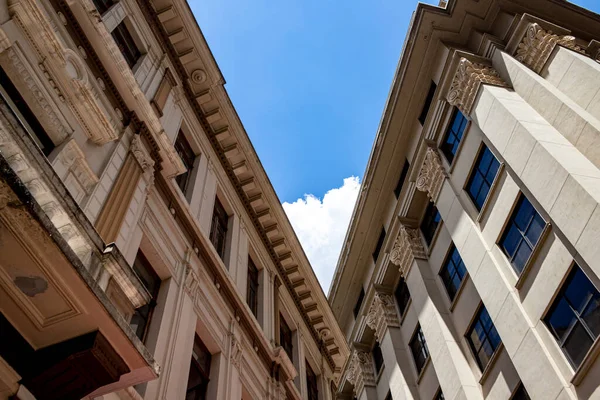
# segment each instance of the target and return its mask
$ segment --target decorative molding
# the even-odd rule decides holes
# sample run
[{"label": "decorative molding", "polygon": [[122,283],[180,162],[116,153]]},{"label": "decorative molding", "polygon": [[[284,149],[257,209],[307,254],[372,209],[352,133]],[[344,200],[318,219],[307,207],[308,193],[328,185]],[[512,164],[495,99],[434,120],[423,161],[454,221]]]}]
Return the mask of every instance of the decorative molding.
[{"label": "decorative molding", "polygon": [[568,35],[560,36],[549,30],[545,30],[537,23],[529,23],[524,36],[518,46],[515,55],[515,59],[521,62],[535,72],[540,74],[543,68],[552,54],[556,46],[561,46],[575,51],[584,54],[581,48],[575,44],[575,37]]},{"label": "decorative molding", "polygon": [[353,391],[356,397],[359,397],[365,386],[376,386],[376,380],[374,374],[374,367],[370,353],[360,350],[354,350],[354,351],[350,359],[347,374],[347,381],[351,383],[354,387]]},{"label": "decorative molding", "polygon": [[390,295],[378,292],[376,292],[371,306],[367,315],[366,322],[369,327],[375,331],[379,342],[381,343],[385,333],[388,327],[399,327],[400,325],[395,305],[394,299]]},{"label": "decorative molding", "polygon": [[240,342],[232,332],[230,335],[230,360],[232,364],[235,368],[239,370],[243,352],[243,348]]},{"label": "decorative molding", "polygon": [[448,103],[459,108],[463,114],[470,115],[481,84],[488,84],[503,87],[510,87],[507,83],[502,80],[498,73],[493,67],[478,63],[473,62],[462,56],[459,61],[453,81],[447,96]]},{"label": "decorative molding", "polygon": [[416,188],[420,191],[426,192],[428,196],[432,201],[436,202],[440,194],[443,183],[447,176],[439,155],[436,149],[432,147],[428,147],[423,164],[419,173],[416,183]]},{"label": "decorative molding", "polygon": [[154,165],[155,163],[150,154],[146,151],[144,146],[141,140],[141,136],[137,134],[133,136],[130,147],[130,151],[141,168],[144,177],[146,181],[147,185],[146,191],[148,192],[150,188],[154,182]]},{"label": "decorative molding", "polygon": [[12,43],[11,44],[10,40],[3,29],[0,28],[0,53],[2,53],[10,47],[11,47]]},{"label": "decorative molding", "polygon": [[83,153],[74,139],[71,139],[63,148],[57,157],[63,164],[75,177],[79,183],[84,189],[87,195],[91,194],[99,179],[89,166]]},{"label": "decorative molding", "polygon": [[390,261],[400,269],[401,276],[406,276],[411,265],[414,259],[426,259],[426,254],[422,244],[421,238],[417,229],[411,228],[401,224],[400,227],[400,231],[390,254]]}]

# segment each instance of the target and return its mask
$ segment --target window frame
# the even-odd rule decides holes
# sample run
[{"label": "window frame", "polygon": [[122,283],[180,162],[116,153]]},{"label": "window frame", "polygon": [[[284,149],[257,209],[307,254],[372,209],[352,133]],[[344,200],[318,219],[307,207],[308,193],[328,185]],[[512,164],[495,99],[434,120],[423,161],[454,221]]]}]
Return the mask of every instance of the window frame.
[{"label": "window frame", "polygon": [[125,19],[115,26],[115,28],[110,33],[120,51],[129,67],[132,71],[142,58],[143,53],[130,30]]},{"label": "window frame", "polygon": [[[459,297],[463,287],[468,278],[469,275],[459,250],[456,247],[452,240],[438,274],[441,280],[451,304],[451,312],[455,303]],[[459,285],[455,288],[455,292],[452,296],[448,287],[451,282],[447,282],[444,277],[444,273],[448,268],[451,262],[455,270],[453,274],[448,274],[451,281],[454,275],[458,274],[458,270],[452,258],[454,251],[457,253],[464,270],[464,273],[460,280]]]},{"label": "window frame", "polygon": [[184,132],[180,128],[174,143],[174,148],[187,170],[183,173],[178,175],[174,178],[181,192],[187,197],[190,187],[191,189],[190,182],[195,165],[197,156],[192,147]]},{"label": "window frame", "polygon": [[365,293],[364,289],[361,285],[361,290],[360,290],[358,298],[353,309],[353,313],[355,320],[357,319],[360,312],[360,310],[364,301]]},{"label": "window frame", "polygon": [[[293,351],[294,347],[293,338],[293,331],[281,313],[279,315],[279,344],[284,350],[287,354],[289,359],[293,364]],[[289,341],[285,338],[289,335]]]},{"label": "window frame", "polygon": [[256,265],[253,261],[251,257],[248,257],[247,280],[247,286],[246,301],[248,305],[254,316],[258,319],[258,314],[259,290],[260,286],[259,277],[259,270]]},{"label": "window frame", "polygon": [[[189,385],[189,378],[192,368],[195,368],[199,373],[202,379],[201,382],[191,388],[186,385],[186,399],[189,392],[198,388],[201,389],[194,400],[206,400],[206,393],[208,385],[210,381],[210,368],[212,360],[212,355],[196,332],[194,339],[193,349],[191,357],[191,363],[190,372],[188,372],[188,381],[187,385]],[[208,354],[208,362],[206,370],[199,360],[195,353],[197,349],[201,350],[204,355]]]},{"label": "window frame", "polygon": [[[484,380],[495,361],[503,346],[503,342],[488,311],[482,301],[477,308],[469,325],[464,335],[472,355],[482,373],[481,379]],[[481,344],[479,348],[475,350],[475,344],[472,342],[471,335],[472,331],[473,333],[478,321],[485,331],[485,327],[481,322],[480,318],[484,310],[487,315],[491,324],[491,330],[485,332],[485,340],[480,340]],[[493,352],[488,357],[487,363],[484,366],[479,358],[479,351],[483,349],[484,345],[484,341],[488,341],[488,342],[492,348],[492,343],[489,339],[489,334],[492,329],[496,331],[499,341],[495,348],[493,348]]]},{"label": "window frame", "polygon": [[405,159],[398,181],[394,190],[394,194],[397,201],[400,197],[402,190],[404,187],[410,166],[408,159]]},{"label": "window frame", "polygon": [[305,377],[307,388],[307,400],[319,400],[318,381],[318,375],[314,371],[307,360],[305,360]]},{"label": "window frame", "polygon": [[429,114],[430,109],[437,90],[437,85],[435,81],[431,80],[427,95],[424,101],[421,112],[419,116],[418,120],[423,128],[425,125],[425,123]]},{"label": "window frame", "polygon": [[132,270],[147,291],[151,297],[150,301],[146,304],[134,310],[130,323],[130,327],[135,316],[143,321],[142,325],[138,324],[136,329],[132,329],[141,342],[145,343],[156,305],[162,281],[150,262],[142,252],[138,250],[136,257],[132,266]]},{"label": "window frame", "polygon": [[177,82],[174,77],[169,68],[166,68],[160,83],[157,89],[152,98],[151,103],[155,110],[159,118],[163,116],[164,108],[171,92],[173,88],[177,86]]},{"label": "window frame", "polygon": [[110,8],[116,4],[116,2],[112,0],[92,0],[92,2],[96,8],[98,12],[102,15],[106,13]]},{"label": "window frame", "polygon": [[435,395],[434,396],[433,400],[445,400],[445,397],[441,388],[442,387],[438,387],[438,389]]},{"label": "window frame", "polygon": [[377,241],[372,256],[374,263],[377,263],[380,254],[384,244],[387,233],[385,229],[385,227],[382,227]]},{"label": "window frame", "polygon": [[[407,313],[412,301],[411,294],[405,279],[401,277],[394,291],[394,298],[396,302],[398,309],[400,317],[400,323],[403,323],[404,318]],[[400,301],[400,300],[402,300],[402,305]]]},{"label": "window frame", "polygon": [[[426,207],[420,222],[419,225],[419,230],[424,241],[427,249],[430,251],[434,243],[443,220],[439,211],[433,201],[429,201]],[[434,229],[430,236],[423,230],[425,225],[429,230],[434,223],[436,224]],[[435,209],[436,213],[432,216],[430,216],[430,211],[434,211],[432,210]],[[439,221],[435,222],[435,221],[439,216]],[[427,220],[431,220],[427,222]]]},{"label": "window frame", "polygon": [[[445,159],[450,166],[454,165],[454,163],[461,148],[470,125],[470,121],[457,107],[453,107],[451,115],[440,145],[438,146]],[[454,124],[459,113],[464,120],[460,122],[459,130],[462,128],[454,154],[448,148],[448,139],[451,133],[455,138],[459,135],[453,131]],[[453,142],[452,147],[454,147],[455,142]]]},{"label": "window frame", "polygon": [[520,390],[523,390],[523,394],[526,396],[527,396],[525,400],[531,400],[531,398],[523,384],[522,381],[519,381],[519,383],[515,388],[512,393],[509,400],[522,400],[516,397],[519,393]]},{"label": "window frame", "polygon": [[[413,361],[418,377],[418,381],[422,376],[423,372],[428,364],[430,359],[430,355],[424,335],[419,322],[417,325],[409,341],[409,347],[411,351]],[[420,346],[420,353],[424,352],[425,356],[420,367],[417,361],[415,350],[413,347],[413,342],[417,341]]]},{"label": "window frame", "polygon": [[[464,189],[476,210],[480,215],[486,207],[486,205],[495,187],[495,185],[503,169],[503,165],[490,148],[483,142],[482,142],[478,151],[463,189]],[[479,166],[487,150],[492,157],[492,160],[485,175],[481,173]],[[482,176],[482,184],[479,189],[478,195],[474,197],[470,190],[470,187],[478,174]],[[477,198],[481,192],[484,183],[487,184],[489,187],[485,197],[480,206],[477,202]],[[498,164],[496,171],[492,180],[488,183],[487,175],[494,161]]]},{"label": "window frame", "polygon": [[377,378],[378,378],[385,367],[385,364],[382,351],[380,345],[378,341],[375,341],[375,343],[371,351],[371,355],[373,360],[373,365],[376,379]]},{"label": "window frame", "polygon": [[213,207],[213,211],[211,219],[211,226],[209,238],[215,249],[223,262],[225,262],[225,255],[227,244],[228,226],[230,217],[218,196],[215,196],[215,202]]}]

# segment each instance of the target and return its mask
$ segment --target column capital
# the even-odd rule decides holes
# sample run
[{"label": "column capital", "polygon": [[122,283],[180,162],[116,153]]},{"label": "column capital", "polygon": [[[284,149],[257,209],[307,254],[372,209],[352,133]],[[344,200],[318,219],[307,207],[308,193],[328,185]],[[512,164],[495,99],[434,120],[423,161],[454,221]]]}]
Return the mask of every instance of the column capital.
[{"label": "column capital", "polygon": [[470,115],[481,84],[488,84],[503,87],[508,87],[507,83],[500,77],[498,73],[493,67],[483,64],[474,62],[462,56],[458,62],[455,74],[449,91],[447,97],[449,103],[459,108],[464,115]]},{"label": "column capital", "polygon": [[402,223],[400,226],[400,231],[394,243],[394,245],[390,253],[390,261],[400,269],[401,276],[406,276],[410,266],[415,258],[426,259],[426,256],[419,233],[416,229],[408,227]]},{"label": "column capital", "polygon": [[131,152],[140,168],[141,168],[148,187],[152,186],[154,182],[154,166],[155,162],[150,155],[146,150],[141,140],[141,136],[138,134],[134,134],[131,142],[129,151]]},{"label": "column capital", "polygon": [[430,199],[435,202],[439,196],[444,181],[447,175],[440,158],[439,154],[436,149],[428,146],[423,164],[419,173],[416,183],[416,188],[420,191],[426,192]]},{"label": "column capital", "polygon": [[360,394],[365,386],[376,386],[374,372],[374,368],[371,356],[368,352],[357,349],[355,349],[350,359],[347,375],[347,381],[351,383],[354,387],[354,393],[356,397],[360,397]]},{"label": "column capital", "polygon": [[575,37],[570,35],[558,35],[549,30],[544,29],[541,25],[535,22],[530,22],[525,29],[525,33],[518,46],[514,55],[516,60],[521,62],[535,72],[540,74],[543,68],[552,54],[556,46],[562,46],[578,52],[583,53],[580,47],[575,44]]},{"label": "column capital", "polygon": [[386,331],[390,327],[399,327],[400,325],[393,297],[391,295],[379,292],[376,292],[371,306],[367,315],[366,322],[369,327],[375,331],[378,341],[381,343]]}]

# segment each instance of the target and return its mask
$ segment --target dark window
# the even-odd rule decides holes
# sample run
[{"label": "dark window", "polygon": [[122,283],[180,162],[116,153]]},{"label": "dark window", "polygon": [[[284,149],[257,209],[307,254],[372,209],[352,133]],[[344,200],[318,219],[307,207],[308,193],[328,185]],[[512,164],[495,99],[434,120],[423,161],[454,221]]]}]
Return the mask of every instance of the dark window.
[{"label": "dark window", "polygon": [[390,392],[389,390],[384,400],[392,400],[391,390]]},{"label": "dark window", "polygon": [[437,393],[434,399],[435,400],[445,400],[445,397],[441,389],[442,388],[439,388]]},{"label": "dark window", "polygon": [[140,252],[138,252],[133,265],[133,270],[147,290],[151,296],[149,303],[135,310],[131,320],[130,325],[140,340],[145,341],[150,320],[151,320],[153,311],[156,305],[156,301],[160,287],[161,281],[159,277],[154,270],[144,255]]},{"label": "dark window", "polygon": [[433,202],[429,202],[422,221],[420,227],[420,229],[424,237],[425,241],[428,246],[430,245],[441,220],[441,216]]},{"label": "dark window", "polygon": [[130,68],[133,68],[141,56],[140,50],[138,48],[134,40],[126,26],[123,20],[112,32],[112,36]]},{"label": "dark window", "polygon": [[395,291],[395,296],[401,316],[402,314],[403,316],[410,300],[410,293],[405,280],[401,278]]},{"label": "dark window", "polygon": [[207,400],[206,393],[210,375],[211,354],[198,336],[196,336],[194,342],[192,357],[185,399],[188,400]]},{"label": "dark window", "polygon": [[545,226],[545,222],[525,196],[521,195],[508,223],[500,242],[501,247],[503,251],[509,259],[515,271],[520,275],[532,252],[540,237]]},{"label": "dark window", "polygon": [[182,193],[186,194],[188,187],[191,175],[194,165],[196,155],[195,155],[184,134],[180,131],[176,139],[174,146],[175,149],[183,163],[187,171],[177,176],[175,179]]},{"label": "dark window", "polygon": [[213,212],[211,230],[210,235],[210,239],[217,252],[222,259],[224,259],[227,230],[228,221],[228,217],[227,213],[218,198],[215,198],[215,203]]},{"label": "dark window", "polygon": [[374,262],[377,262],[377,260],[384,242],[386,234],[385,229],[386,228],[382,228],[375,248],[372,254],[372,255]]},{"label": "dark window", "polygon": [[468,121],[464,115],[455,107],[451,122],[451,123],[447,131],[443,142],[440,147],[448,162],[452,163],[456,154]]},{"label": "dark window", "polygon": [[53,142],[48,135],[17,89],[12,83],[1,67],[0,70],[0,84],[2,89],[0,93],[9,106],[13,115],[25,128],[45,156],[49,155],[55,147]]},{"label": "dark window", "polygon": [[398,181],[395,189],[394,190],[395,197],[398,199],[401,193],[402,188],[406,179],[406,178],[410,165],[407,159],[405,162]]},{"label": "dark window", "polygon": [[308,362],[306,362],[306,378],[307,388],[308,400],[318,400],[318,392],[317,377],[316,375],[310,366]]},{"label": "dark window", "polygon": [[112,0],[93,0],[93,2],[95,6],[100,14],[104,14],[114,3],[114,1]]},{"label": "dark window", "polygon": [[384,363],[382,352],[382,351],[378,342],[376,342],[372,351],[373,361],[374,361],[375,375],[377,376],[381,370]]},{"label": "dark window", "polygon": [[282,315],[280,314],[279,319],[280,317],[280,327],[279,338],[280,344],[286,352],[289,358],[289,359],[293,361],[293,351],[292,332]]},{"label": "dark window", "polygon": [[483,305],[479,310],[479,311],[467,333],[467,340],[472,350],[480,369],[483,371],[489,362],[490,359],[500,344],[501,343],[501,339],[485,307]]},{"label": "dark window", "polygon": [[355,318],[358,316],[361,307],[364,299],[365,293],[363,288],[361,286],[361,292],[360,290],[359,296],[353,310],[353,314]]},{"label": "dark window", "polygon": [[490,190],[490,189],[498,171],[500,164],[496,158],[486,145],[481,150],[477,158],[474,169],[471,174],[466,188],[469,195],[478,210],[481,210]]},{"label": "dark window", "polygon": [[247,292],[247,303],[255,316],[257,316],[258,310],[258,291],[259,283],[258,278],[259,272],[257,268],[251,258],[249,258],[248,261]]},{"label": "dark window", "polygon": [[511,398],[511,400],[530,400],[530,397],[522,383],[520,383],[519,386]]},{"label": "dark window", "polygon": [[579,267],[575,265],[561,289],[544,320],[550,330],[570,362],[576,369],[580,365],[593,343],[600,334],[600,293]]},{"label": "dark window", "polygon": [[445,263],[440,273],[440,275],[445,286],[448,294],[451,300],[454,300],[457,292],[466,274],[466,269],[460,254],[452,242],[451,248]]},{"label": "dark window", "polygon": [[410,342],[410,346],[415,364],[418,372],[420,374],[426,363],[429,357],[429,355],[425,339],[422,331],[419,324]]},{"label": "dark window", "polygon": [[423,107],[421,113],[419,117],[419,121],[423,126],[426,120],[432,101],[436,91],[437,86],[436,86],[435,82],[432,81]]}]

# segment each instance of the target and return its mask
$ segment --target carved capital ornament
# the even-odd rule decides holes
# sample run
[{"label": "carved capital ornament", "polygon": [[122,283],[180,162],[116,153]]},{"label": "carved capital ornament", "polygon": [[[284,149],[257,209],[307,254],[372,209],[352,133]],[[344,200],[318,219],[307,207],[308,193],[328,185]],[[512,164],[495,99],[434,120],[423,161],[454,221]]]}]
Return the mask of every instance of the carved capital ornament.
[{"label": "carved capital ornament", "polygon": [[416,183],[416,188],[420,191],[426,192],[430,199],[435,202],[439,196],[444,181],[446,177],[446,173],[444,169],[438,152],[433,148],[429,147],[426,152],[425,159],[418,176]]},{"label": "carved capital ornament", "polygon": [[369,327],[375,331],[379,342],[381,342],[384,335],[388,327],[399,327],[400,325],[394,302],[394,300],[391,295],[380,293],[376,293],[372,304],[367,315],[366,322]]},{"label": "carved capital ornament", "polygon": [[394,243],[394,245],[390,253],[390,261],[400,269],[401,276],[406,276],[407,273],[414,259],[426,259],[426,256],[419,233],[416,229],[410,228],[404,225],[400,225],[400,232]]},{"label": "carved capital ornament", "polygon": [[356,397],[360,397],[360,394],[365,386],[374,386],[376,385],[374,373],[374,369],[371,356],[369,353],[359,350],[355,350],[352,355],[350,361],[347,374],[347,379],[354,387],[354,393]]}]

